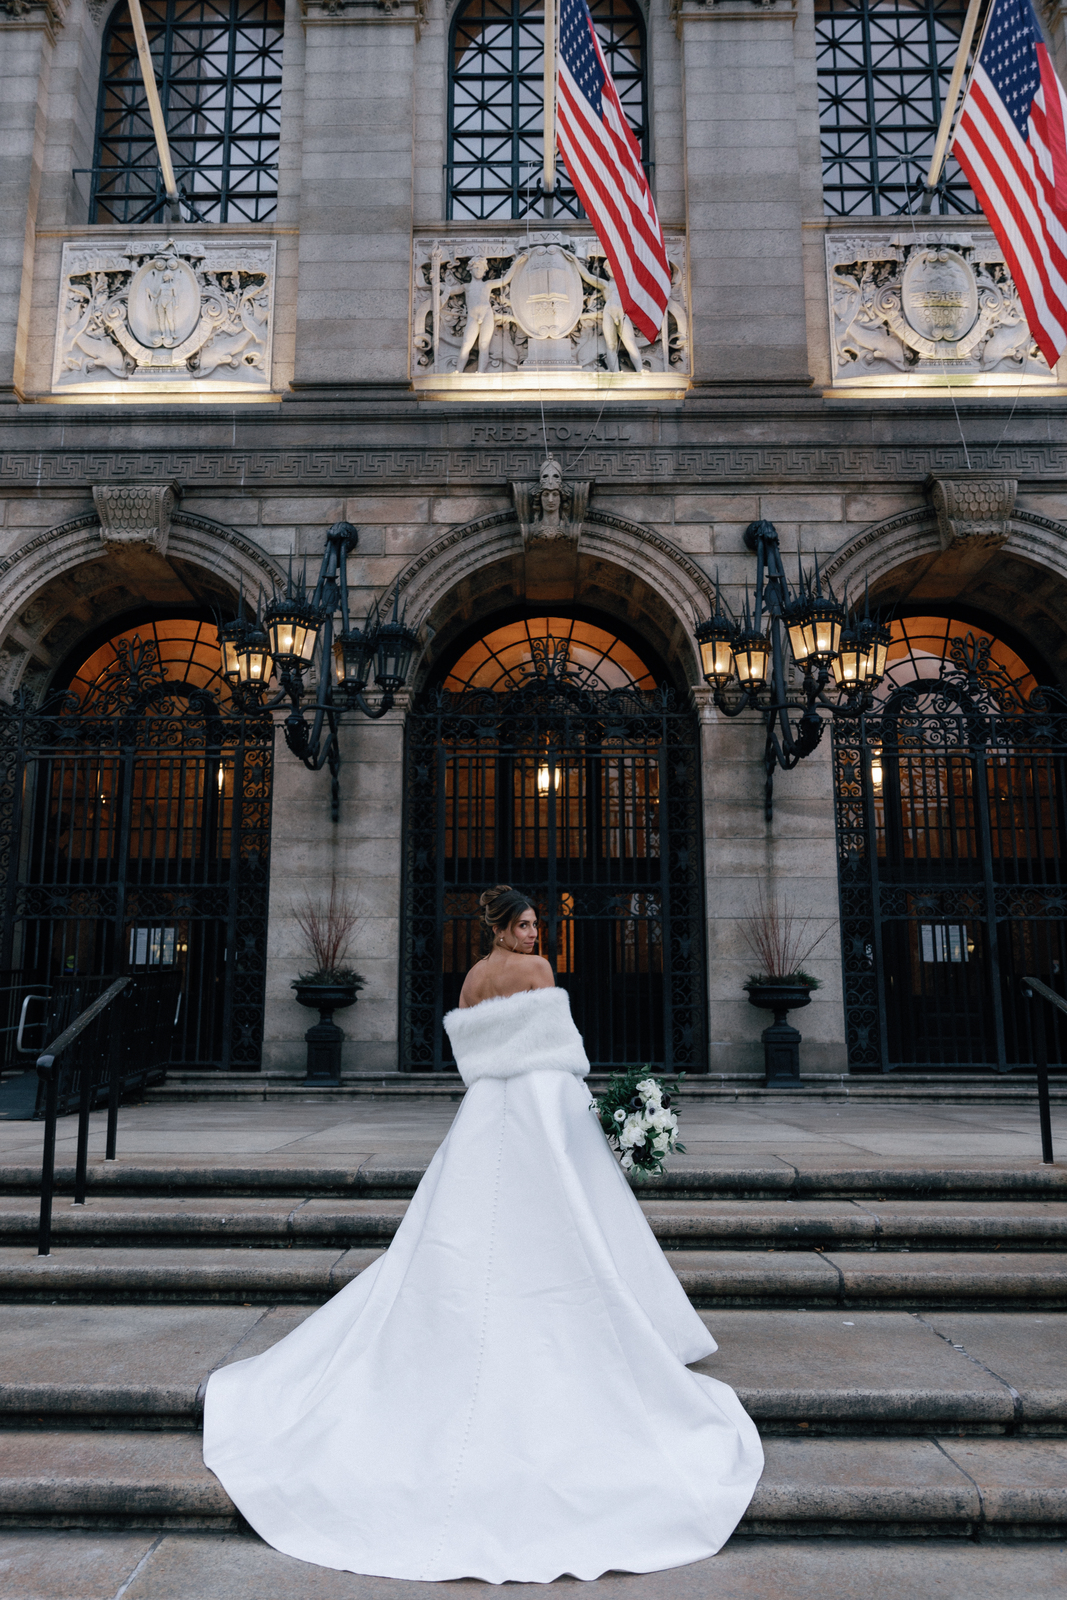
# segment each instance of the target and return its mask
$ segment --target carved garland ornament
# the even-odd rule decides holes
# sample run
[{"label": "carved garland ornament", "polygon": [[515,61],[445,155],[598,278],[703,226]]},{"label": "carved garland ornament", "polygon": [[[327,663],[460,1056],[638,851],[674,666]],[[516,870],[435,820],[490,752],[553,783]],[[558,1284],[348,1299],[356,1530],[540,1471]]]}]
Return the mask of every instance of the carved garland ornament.
[{"label": "carved garland ornament", "polygon": [[1040,383],[1055,379],[1034,343],[1000,247],[990,231],[955,232],[917,229],[890,235],[828,233],[826,249],[834,383],[863,382],[909,374],[939,378],[1003,376]]},{"label": "carved garland ornament", "polygon": [[162,238],[128,243],[71,242],[64,244],[52,392],[151,385],[154,389],[269,390],[276,243]]}]

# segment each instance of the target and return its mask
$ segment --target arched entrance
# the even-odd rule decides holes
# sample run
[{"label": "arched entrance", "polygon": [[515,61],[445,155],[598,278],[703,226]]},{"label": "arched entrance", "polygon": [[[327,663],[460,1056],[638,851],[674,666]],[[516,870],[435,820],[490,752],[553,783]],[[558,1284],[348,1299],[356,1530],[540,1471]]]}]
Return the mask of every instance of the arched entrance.
[{"label": "arched entrance", "polygon": [[[834,751],[848,1049],[852,1069],[1008,1069],[1033,1062],[1020,986],[1022,975],[1036,976],[1063,993],[1067,963],[1067,700],[1058,690],[1039,688],[1035,668],[1008,639],[948,611],[895,619],[887,673],[873,710],[856,723],[835,722]],[[1067,1062],[1067,1041],[1057,1016],[1049,1060]]]},{"label": "arched entrance", "polygon": [[183,1001],[168,1058],[186,1065],[257,1068],[262,1039],[273,735],[270,718],[238,713],[220,676],[215,624],[189,615],[142,619],[90,646],[60,680],[68,686],[36,706],[27,694],[0,710],[0,858],[8,864],[0,930],[0,966],[43,985],[65,975],[120,973],[156,966],[175,966],[182,974]]},{"label": "arched entrance", "polygon": [[662,1070],[706,1071],[703,894],[698,758],[694,717],[657,668],[609,622],[543,614],[506,621],[460,646],[450,668],[426,690],[409,718],[407,740],[403,1064],[409,1070],[440,1070],[450,1064],[440,1019],[457,1001],[464,974],[483,951],[478,910],[479,893],[499,881],[526,888],[539,904],[544,928],[542,949],[567,990],[594,1069],[605,1070],[648,1063]]}]

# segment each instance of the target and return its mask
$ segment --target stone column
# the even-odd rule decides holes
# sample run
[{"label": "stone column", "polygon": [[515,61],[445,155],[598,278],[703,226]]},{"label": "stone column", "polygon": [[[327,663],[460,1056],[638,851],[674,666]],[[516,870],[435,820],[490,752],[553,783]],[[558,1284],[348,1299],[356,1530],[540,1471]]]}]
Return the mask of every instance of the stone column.
[{"label": "stone column", "polygon": [[709,976],[709,1068],[710,1072],[763,1071],[762,1030],[773,1018],[749,1004],[743,983],[759,964],[745,943],[741,923],[754,907],[760,887],[765,902],[777,899],[794,905],[800,918],[810,914],[812,935],[829,930],[804,967],[823,982],[809,1006],[789,1018],[802,1034],[801,1074],[847,1071],[842,997],[837,860],[833,805],[830,730],[826,728],[821,746],[792,772],[775,774],[773,822],[764,819],[764,726],[757,718],[728,719],[714,708],[711,690],[701,685],[692,691],[700,722],[705,850]]},{"label": "stone column", "polygon": [[402,0],[380,6],[376,0],[302,0],[306,32],[295,390],[364,383],[407,386],[414,105],[414,57],[422,11],[422,0]]},{"label": "stone column", "polygon": [[686,174],[694,376],[696,384],[783,383],[809,385],[801,230],[803,198],[798,148],[797,74],[794,53],[795,8],[784,0],[757,5],[748,0],[726,0],[713,6],[697,0],[678,0],[677,23],[683,43]]},{"label": "stone column", "polygon": [[335,1020],[344,1032],[342,1071],[396,1071],[398,1058],[398,1028],[404,728],[410,696],[402,690],[392,711],[375,723],[353,714],[341,728],[341,810],[339,823],[331,822],[329,772],[311,773],[286,749],[279,715],[275,754],[269,926],[263,1064],[266,1070],[303,1072],[306,1058],[304,1034],[318,1016],[296,1004],[290,980],[313,965],[294,913],[309,895],[313,901],[328,900],[332,881],[358,907],[362,918],[353,940],[348,962],[368,980],[354,1007],[337,1013]]},{"label": "stone column", "polygon": [[22,398],[33,274],[35,237],[45,137],[49,76],[57,27],[61,26],[67,0],[0,0],[0,257],[0,403],[13,403]]}]

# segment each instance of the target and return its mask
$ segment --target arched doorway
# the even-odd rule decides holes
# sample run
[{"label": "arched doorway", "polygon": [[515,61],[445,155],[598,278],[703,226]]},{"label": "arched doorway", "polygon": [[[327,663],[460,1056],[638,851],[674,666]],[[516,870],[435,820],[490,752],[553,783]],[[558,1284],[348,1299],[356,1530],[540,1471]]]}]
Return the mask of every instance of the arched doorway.
[{"label": "arched doorway", "polygon": [[[887,673],[874,708],[857,723],[838,721],[833,728],[848,1049],[852,1069],[1010,1070],[1033,1062],[1020,979],[1035,975],[1063,993],[1067,969],[1067,701],[1059,690],[1039,687],[1040,664],[1024,660],[1023,647],[957,614],[943,611],[894,620]],[[1067,1040],[1057,1018],[1049,1059],[1067,1062]]]},{"label": "arched doorway", "polygon": [[168,1059],[184,1065],[257,1068],[262,1038],[273,736],[271,719],[238,711],[220,674],[215,624],[193,616],[144,618],[89,645],[58,681],[65,685],[36,707],[27,695],[0,710],[0,858],[9,864],[4,890],[0,966],[45,986],[65,976],[115,974],[168,965],[182,972],[182,1004]]},{"label": "arched doorway", "polygon": [[648,1063],[665,1070],[706,1071],[703,891],[698,760],[694,717],[657,668],[609,622],[544,615],[506,621],[461,645],[450,666],[424,693],[409,718],[407,744],[403,1059],[407,1070],[439,1070],[450,1064],[440,1019],[457,1002],[464,974],[483,951],[477,898],[496,882],[514,882],[537,899],[544,927],[542,949],[567,989],[595,1071]]}]

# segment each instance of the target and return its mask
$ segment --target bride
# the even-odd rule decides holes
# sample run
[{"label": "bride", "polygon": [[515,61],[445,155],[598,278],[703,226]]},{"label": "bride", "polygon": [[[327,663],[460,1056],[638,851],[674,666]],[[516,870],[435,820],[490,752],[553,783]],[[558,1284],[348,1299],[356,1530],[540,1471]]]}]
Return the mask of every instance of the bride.
[{"label": "bride", "polygon": [[205,1395],[204,1458],[253,1528],[280,1552],[327,1567],[400,1579],[549,1582],[563,1574],[591,1580],[612,1569],[644,1573],[713,1555],[729,1537],[750,1501],[764,1464],[757,1431],[730,1387],[686,1368],[717,1348],[663,1256],[590,1108],[585,1051],[549,962],[535,954],[538,921],[531,900],[506,885],[481,895],[492,951],[472,969],[445,1024],[467,1092],[387,1252],[273,1349],[213,1372]]}]

